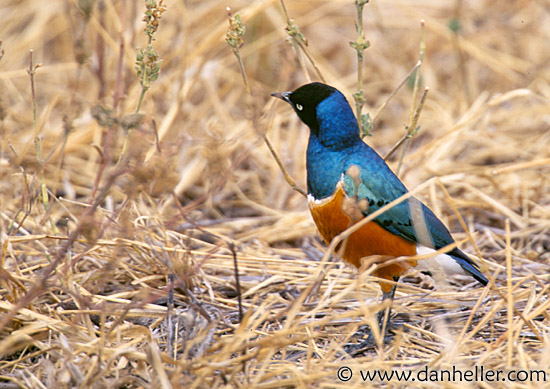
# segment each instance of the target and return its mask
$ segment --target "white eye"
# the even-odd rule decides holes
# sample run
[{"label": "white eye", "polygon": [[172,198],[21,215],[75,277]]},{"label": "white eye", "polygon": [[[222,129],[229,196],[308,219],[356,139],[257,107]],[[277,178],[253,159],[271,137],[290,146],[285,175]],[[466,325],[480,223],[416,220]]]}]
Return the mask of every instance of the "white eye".
[{"label": "white eye", "polygon": [[301,111],[303,110],[303,106],[300,104],[296,104],[295,106],[297,110]]}]

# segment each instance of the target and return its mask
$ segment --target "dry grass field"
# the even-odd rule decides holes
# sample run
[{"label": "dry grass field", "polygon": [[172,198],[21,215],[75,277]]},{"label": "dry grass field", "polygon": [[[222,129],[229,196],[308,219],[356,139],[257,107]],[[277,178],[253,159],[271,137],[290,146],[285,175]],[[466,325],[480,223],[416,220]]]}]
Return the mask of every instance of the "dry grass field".
[{"label": "dry grass field", "polygon": [[[396,170],[402,154],[400,179],[444,221],[463,250],[475,257],[491,282],[485,289],[469,278],[412,272],[400,282],[393,306],[394,322],[401,325],[389,345],[353,359],[343,349],[360,325],[372,323],[381,307],[381,291],[368,265],[361,274],[333,258],[319,239],[304,197],[288,184],[265,142],[266,136],[297,186],[305,187],[305,153],[308,131],[288,105],[269,96],[321,78],[342,91],[351,103],[358,86],[357,53],[349,44],[357,39],[357,13],[353,0],[285,1],[287,11],[308,41],[306,52],[291,41],[285,31],[287,20],[280,1],[165,0],[163,18],[149,22],[153,39],[144,59],[161,60],[159,75],[136,71],[136,49],[148,46],[143,0],[3,0],[0,4],[0,251],[0,388],[121,387],[125,388],[310,387],[550,387],[550,4],[546,1],[435,1],[373,0],[364,7],[364,35],[371,45],[364,51],[363,82],[366,112],[376,119],[367,142],[383,156],[402,138],[423,88],[429,87],[416,134],[387,161]],[[227,6],[240,15],[246,29],[240,52],[250,90],[244,84],[236,56],[226,41]],[[397,89],[420,58],[421,20],[425,20],[425,50],[416,97],[411,79]],[[377,372],[412,374],[410,380],[366,376]],[[242,299],[242,318],[239,312],[238,289]],[[234,274],[238,262],[239,289]]]}]

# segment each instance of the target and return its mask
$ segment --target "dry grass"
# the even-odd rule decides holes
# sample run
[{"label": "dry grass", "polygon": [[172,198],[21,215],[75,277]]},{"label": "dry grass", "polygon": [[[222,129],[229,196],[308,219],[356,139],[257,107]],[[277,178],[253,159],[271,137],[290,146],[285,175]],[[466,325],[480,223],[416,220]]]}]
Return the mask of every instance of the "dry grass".
[{"label": "dry grass", "polygon": [[[236,386],[259,388],[362,385],[359,369],[473,369],[543,369],[550,374],[549,290],[550,238],[550,52],[548,48],[550,13],[544,2],[522,1],[375,1],[365,7],[365,33],[372,46],[365,52],[366,111],[375,112],[417,61],[421,18],[426,20],[426,53],[422,81],[431,88],[420,121],[421,128],[405,157],[401,177],[410,189],[426,183],[418,194],[446,222],[465,251],[482,257],[485,269],[496,281],[484,290],[468,279],[439,280],[434,290],[432,279],[415,273],[399,286],[394,307],[404,327],[393,343],[376,353],[352,360],[341,349],[361,323],[371,322],[378,308],[379,287],[366,271],[359,276],[339,262],[320,262],[326,249],[319,243],[303,197],[288,186],[260,136],[266,132],[293,179],[305,185],[304,152],[308,133],[289,107],[269,97],[269,92],[292,89],[306,82],[295,52],[285,39],[285,19],[278,1],[231,2],[233,12],[240,11],[247,28],[242,54],[254,98],[249,102],[234,56],[225,42],[226,1],[169,1],[153,46],[164,60],[160,77],[146,94],[141,110],[145,118],[130,134],[127,160],[115,167],[125,138],[121,125],[101,126],[96,118],[99,104],[113,111],[109,117],[121,119],[134,112],[141,88],[134,72],[135,48],[144,44],[141,1],[97,1],[88,23],[74,1],[4,0],[0,6],[0,36],[5,54],[0,63],[0,239],[2,252],[0,275],[0,379],[2,387],[205,387]],[[351,1],[288,1],[287,8],[309,40],[309,51],[326,79],[349,97],[356,88],[356,57],[348,42],[355,39],[355,9]],[[411,106],[411,88],[403,87],[380,115],[368,143],[384,155],[404,133]],[[238,261],[245,317],[239,324],[232,246]],[[36,114],[34,126],[29,69],[29,49],[34,49],[34,61],[43,64],[34,75]],[[350,366],[355,374],[349,383],[339,381],[336,374],[341,366]],[[463,28],[456,37],[446,25],[457,16]],[[407,387],[439,387],[442,383],[410,382]],[[455,210],[463,217],[469,234],[465,234]],[[539,387],[542,383],[528,380],[522,387]],[[389,163],[396,167],[397,153]]]}]

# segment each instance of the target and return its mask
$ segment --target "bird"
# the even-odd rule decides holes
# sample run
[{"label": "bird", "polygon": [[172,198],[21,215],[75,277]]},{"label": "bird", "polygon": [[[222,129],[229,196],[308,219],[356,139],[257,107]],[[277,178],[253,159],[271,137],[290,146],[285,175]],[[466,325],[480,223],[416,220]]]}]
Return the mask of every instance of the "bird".
[{"label": "bird", "polygon": [[[408,193],[406,187],[377,152],[363,141],[355,115],[344,95],[334,87],[318,82],[313,82],[301,86],[293,91],[272,93],[271,96],[279,98],[290,104],[302,122],[310,128],[306,154],[307,196],[310,213],[325,243],[329,244],[333,238],[354,224],[393,201]],[[378,277],[384,300],[389,299],[391,306],[399,278],[410,268],[416,266],[418,261],[411,259],[396,261],[384,267],[383,262],[399,257],[407,257],[433,252],[455,243],[449,231],[433,212],[419,200],[412,196],[389,209],[360,228],[338,246],[335,251],[347,263],[359,269],[365,257],[375,256],[378,265],[372,274]],[[485,287],[489,281],[480,271],[479,266],[455,245],[451,250],[436,256],[443,269],[470,275]],[[388,330],[390,322],[390,309],[378,313],[378,322],[384,343],[388,338]],[[374,346],[372,335],[364,341],[350,349],[355,353]]]}]

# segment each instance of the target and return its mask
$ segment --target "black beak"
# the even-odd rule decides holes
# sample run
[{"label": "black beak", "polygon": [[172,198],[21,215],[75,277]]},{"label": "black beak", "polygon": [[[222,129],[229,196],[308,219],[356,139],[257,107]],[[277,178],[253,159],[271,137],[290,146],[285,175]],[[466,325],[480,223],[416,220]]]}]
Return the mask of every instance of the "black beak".
[{"label": "black beak", "polygon": [[272,93],[271,96],[276,97],[282,100],[288,102],[286,103],[291,103],[289,99],[289,95],[290,96],[292,92],[274,92],[276,93]]}]

